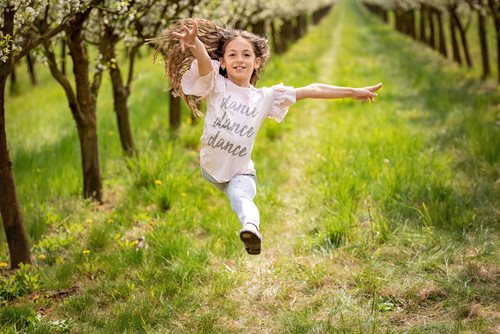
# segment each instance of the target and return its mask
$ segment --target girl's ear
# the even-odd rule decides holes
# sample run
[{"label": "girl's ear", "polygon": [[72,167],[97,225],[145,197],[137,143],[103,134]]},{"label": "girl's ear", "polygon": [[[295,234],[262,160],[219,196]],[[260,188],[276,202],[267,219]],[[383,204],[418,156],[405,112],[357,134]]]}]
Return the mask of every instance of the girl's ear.
[{"label": "girl's ear", "polygon": [[225,69],[225,65],[224,58],[219,58],[220,67],[223,69]]},{"label": "girl's ear", "polygon": [[255,68],[259,68],[261,64],[261,60],[260,57],[256,57],[255,62]]}]

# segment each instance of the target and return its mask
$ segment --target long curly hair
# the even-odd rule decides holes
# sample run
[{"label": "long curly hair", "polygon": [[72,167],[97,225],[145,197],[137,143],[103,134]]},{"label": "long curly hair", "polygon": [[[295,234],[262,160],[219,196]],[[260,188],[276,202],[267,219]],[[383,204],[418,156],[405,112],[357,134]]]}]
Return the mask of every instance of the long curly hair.
[{"label": "long curly hair", "polygon": [[[167,78],[169,79],[170,89],[175,96],[179,96],[183,98],[195,116],[200,117],[203,115],[199,108],[202,98],[200,97],[184,94],[181,87],[181,80],[183,75],[190,67],[194,57],[189,51],[181,51],[179,40],[173,36],[173,32],[182,33],[184,25],[192,29],[192,19],[180,19],[173,22],[170,27],[162,32],[162,36],[146,41],[155,47],[156,51],[153,58],[155,62],[159,52],[163,56]],[[219,61],[223,56],[227,44],[235,38],[240,37],[247,39],[253,46],[255,55],[261,59],[261,65],[253,73],[250,80],[251,85],[255,85],[259,77],[262,70],[269,60],[270,55],[268,39],[243,30],[224,28],[220,27],[210,20],[202,19],[195,19],[198,25],[198,37],[205,46],[211,59]],[[225,69],[219,68],[219,73],[225,77],[228,77]]]}]

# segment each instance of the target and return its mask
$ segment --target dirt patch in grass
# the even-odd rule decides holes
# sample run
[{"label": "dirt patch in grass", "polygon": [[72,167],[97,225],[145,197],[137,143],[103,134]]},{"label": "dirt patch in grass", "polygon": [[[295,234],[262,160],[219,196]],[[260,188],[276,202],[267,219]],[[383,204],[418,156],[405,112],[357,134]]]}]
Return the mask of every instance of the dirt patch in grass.
[{"label": "dirt patch in grass", "polygon": [[498,283],[500,276],[500,266],[493,265],[489,264],[486,264],[474,261],[466,263],[463,269],[463,272],[474,281],[479,281],[487,283]]},{"label": "dirt patch in grass", "polygon": [[419,290],[416,293],[416,295],[419,299],[419,304],[423,304],[435,302],[441,300],[446,297],[446,293],[434,283],[431,283],[430,285],[423,287]]},{"label": "dirt patch in grass", "polygon": [[467,309],[468,311],[467,318],[474,319],[472,318],[493,319],[500,319],[500,311],[496,310],[491,307],[487,307],[482,305],[478,303],[476,303],[476,304],[469,305]]}]

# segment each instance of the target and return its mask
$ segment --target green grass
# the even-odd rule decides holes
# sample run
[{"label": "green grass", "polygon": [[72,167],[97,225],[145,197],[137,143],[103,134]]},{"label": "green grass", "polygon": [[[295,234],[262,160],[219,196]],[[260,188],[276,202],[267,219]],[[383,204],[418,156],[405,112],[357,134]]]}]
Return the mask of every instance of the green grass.
[{"label": "green grass", "polygon": [[[39,68],[41,86],[31,89],[22,87],[20,96],[7,99],[7,131],[20,200],[33,247],[34,265],[2,286],[18,296],[0,307],[0,332],[151,333],[235,333],[252,328],[255,333],[492,333],[498,329],[498,245],[499,151],[498,120],[499,92],[394,31],[367,13],[355,1],[342,1],[333,12],[281,57],[274,57],[259,85],[285,84],[299,86],[319,81],[348,86],[362,86],[382,81],[385,85],[375,105],[349,101],[302,101],[292,108],[284,123],[265,122],[256,142],[254,157],[258,173],[258,194],[256,200],[261,214],[264,249],[259,258],[246,255],[237,235],[238,224],[224,196],[204,181],[199,172],[197,147],[203,124],[191,125],[187,111],[177,137],[168,132],[166,85],[160,65],[153,65],[148,54],[139,60],[130,103],[131,122],[141,157],[130,160],[122,157],[113,114],[109,80],[105,80],[99,97],[98,126],[104,185],[104,205],[81,201],[81,176],[76,132],[60,87],[51,80],[46,69]],[[4,241],[0,245],[0,263],[9,259]],[[137,242],[145,237],[146,248]]]}]

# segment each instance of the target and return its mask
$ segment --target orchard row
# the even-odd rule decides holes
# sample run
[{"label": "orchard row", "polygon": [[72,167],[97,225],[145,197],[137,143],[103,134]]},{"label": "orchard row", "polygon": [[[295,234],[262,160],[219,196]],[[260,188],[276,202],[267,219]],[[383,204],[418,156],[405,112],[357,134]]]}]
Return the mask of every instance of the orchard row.
[{"label": "orchard row", "polygon": [[[471,27],[477,27],[478,45],[481,51],[481,67],[483,80],[492,75],[489,46],[487,36],[488,32],[494,34],[496,41],[496,60],[498,79],[500,84],[500,1],[496,0],[363,0],[366,7],[371,11],[382,18],[385,22],[389,22],[389,13],[393,13],[395,29],[427,45],[441,53],[443,57],[450,58],[457,63],[472,68],[474,62],[470,50],[471,49],[467,31]],[[477,25],[470,25],[475,15],[477,19]],[[488,20],[492,20],[493,24],[489,24]],[[495,28],[490,29],[490,25]]]}]

